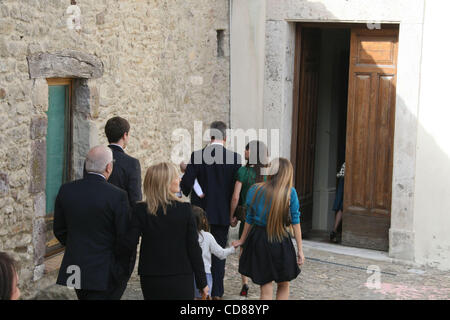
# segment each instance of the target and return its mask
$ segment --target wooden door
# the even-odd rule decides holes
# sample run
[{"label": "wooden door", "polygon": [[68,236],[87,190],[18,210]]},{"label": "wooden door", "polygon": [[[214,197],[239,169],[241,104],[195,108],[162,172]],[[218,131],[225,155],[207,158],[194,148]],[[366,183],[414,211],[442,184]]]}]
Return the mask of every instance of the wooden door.
[{"label": "wooden door", "polygon": [[60,187],[64,183],[70,181],[70,176],[71,152],[70,148],[71,134],[71,79],[48,79],[49,101],[49,107],[47,113],[46,158],[46,256],[52,255],[58,252],[63,248],[59,242],[55,237],[53,231],[54,206],[56,197]]},{"label": "wooden door", "polygon": [[297,29],[294,89],[293,137],[292,142],[291,157],[295,173],[294,183],[299,197],[300,205],[302,233],[307,236],[312,227],[314,161],[316,132],[319,76],[320,56],[320,29],[308,28],[302,28],[298,25]]},{"label": "wooden door", "polygon": [[396,91],[396,74],[398,43],[398,29],[377,30],[361,29],[352,29],[351,42],[348,105],[346,162],[342,243],[345,245],[387,251],[389,247],[389,233],[391,214],[391,195],[395,107]]}]

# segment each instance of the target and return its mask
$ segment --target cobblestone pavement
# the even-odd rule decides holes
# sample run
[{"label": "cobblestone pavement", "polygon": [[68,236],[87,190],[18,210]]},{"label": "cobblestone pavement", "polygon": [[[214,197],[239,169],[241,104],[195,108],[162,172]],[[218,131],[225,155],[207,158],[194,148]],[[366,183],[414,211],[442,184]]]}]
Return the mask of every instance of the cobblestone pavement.
[{"label": "cobblestone pavement", "polygon": [[[298,278],[290,282],[290,300],[332,300],[341,299],[345,300],[418,299],[450,299],[450,272],[439,271],[435,269],[422,267],[414,267],[403,264],[393,263],[389,261],[373,260],[364,255],[354,256],[321,249],[305,242],[304,249],[306,261]],[[259,287],[249,280],[249,298],[244,298],[239,296],[241,285],[241,279],[238,273],[238,254],[233,254],[227,258],[224,284],[225,284],[224,300],[243,299],[259,299]],[[53,286],[37,298],[42,299],[75,299],[74,291],[58,286]],[[130,280],[126,291],[122,299],[129,300],[138,300],[143,299],[138,276],[135,270]],[[372,280],[376,280],[377,275],[367,271],[369,266],[371,270],[379,270],[379,287]],[[341,246],[329,245],[338,248]]]},{"label": "cobblestone pavement", "polygon": [[[450,299],[450,273],[427,268],[416,269],[408,266],[350,256],[331,253],[311,248],[305,246],[304,250],[306,261],[298,278],[290,282],[290,300],[297,300],[377,300],[388,299],[392,300],[403,299]],[[259,299],[259,286],[249,281],[249,298],[244,298],[239,296],[241,285],[241,278],[237,271],[238,267],[238,253],[228,257],[226,265],[226,272],[224,282],[225,290],[224,299],[229,300],[247,299],[251,300]],[[142,299],[138,276],[134,273],[125,293],[123,299]],[[369,277],[373,276],[372,272],[366,273],[369,266],[380,271],[380,286],[376,287]]]}]

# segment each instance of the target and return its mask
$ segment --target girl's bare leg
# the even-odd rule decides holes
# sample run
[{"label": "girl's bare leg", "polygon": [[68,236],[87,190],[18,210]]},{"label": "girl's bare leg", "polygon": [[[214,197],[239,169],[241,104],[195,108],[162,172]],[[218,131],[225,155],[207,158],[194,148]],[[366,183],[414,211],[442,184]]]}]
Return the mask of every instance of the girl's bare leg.
[{"label": "girl's bare leg", "polygon": [[276,299],[279,300],[288,300],[289,298],[289,282],[282,282],[277,284],[277,290]]},{"label": "girl's bare leg", "polygon": [[261,293],[260,300],[272,300],[273,296],[273,286],[272,282],[267,283],[267,284],[260,286]]}]

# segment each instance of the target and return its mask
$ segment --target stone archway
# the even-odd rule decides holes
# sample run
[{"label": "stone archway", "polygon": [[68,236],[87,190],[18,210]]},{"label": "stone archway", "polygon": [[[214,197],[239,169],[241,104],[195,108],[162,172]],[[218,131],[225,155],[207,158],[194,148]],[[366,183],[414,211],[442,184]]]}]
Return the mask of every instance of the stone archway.
[{"label": "stone archway", "polygon": [[34,201],[33,234],[34,260],[34,280],[37,281],[43,277],[45,268],[44,259],[46,248],[46,233],[45,226],[46,204],[45,198],[46,182],[46,146],[48,99],[48,78],[73,78],[72,95],[73,124],[72,145],[72,178],[78,178],[82,177],[82,171],[84,158],[92,144],[97,140],[97,130],[91,116],[92,112],[98,108],[99,100],[98,90],[94,81],[103,75],[104,69],[102,61],[93,55],[71,50],[65,50],[57,53],[36,53],[27,57],[30,77],[33,81],[31,96],[34,112],[31,116],[30,137],[32,141],[30,180],[30,193]]}]

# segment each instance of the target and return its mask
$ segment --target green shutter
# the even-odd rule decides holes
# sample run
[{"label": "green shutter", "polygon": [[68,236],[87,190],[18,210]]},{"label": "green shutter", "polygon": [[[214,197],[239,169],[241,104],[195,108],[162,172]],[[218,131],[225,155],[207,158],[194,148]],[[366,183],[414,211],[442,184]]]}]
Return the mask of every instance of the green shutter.
[{"label": "green shutter", "polygon": [[46,141],[46,155],[47,159],[46,166],[46,211],[47,215],[53,214],[55,200],[60,187],[65,182],[66,172],[66,151],[67,121],[66,117],[69,103],[69,86],[65,85],[58,85],[56,86],[49,86],[49,106],[47,114],[48,119],[48,123]]}]

